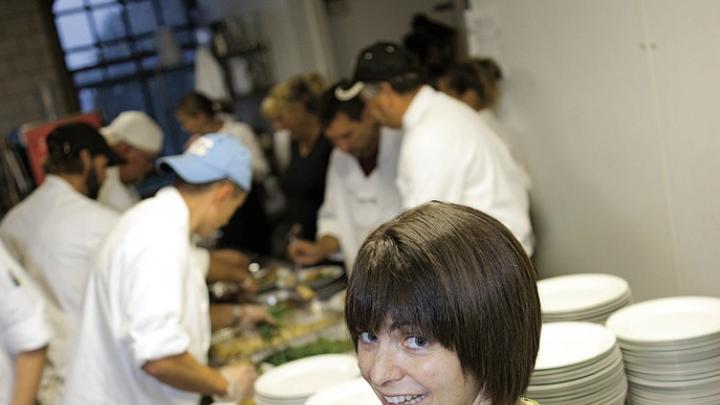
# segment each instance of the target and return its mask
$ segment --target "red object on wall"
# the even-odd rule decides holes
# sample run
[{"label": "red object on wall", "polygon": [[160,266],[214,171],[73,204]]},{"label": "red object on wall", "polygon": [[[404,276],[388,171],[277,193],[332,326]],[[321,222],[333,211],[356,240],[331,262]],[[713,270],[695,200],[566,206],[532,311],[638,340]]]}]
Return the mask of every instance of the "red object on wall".
[{"label": "red object on wall", "polygon": [[23,135],[25,139],[26,150],[33,175],[37,185],[40,185],[44,179],[45,175],[43,168],[44,162],[47,156],[47,146],[44,139],[57,127],[61,125],[80,122],[86,123],[96,128],[100,128],[102,124],[102,119],[99,112],[92,112],[65,117],[52,122],[36,126],[24,131]]}]

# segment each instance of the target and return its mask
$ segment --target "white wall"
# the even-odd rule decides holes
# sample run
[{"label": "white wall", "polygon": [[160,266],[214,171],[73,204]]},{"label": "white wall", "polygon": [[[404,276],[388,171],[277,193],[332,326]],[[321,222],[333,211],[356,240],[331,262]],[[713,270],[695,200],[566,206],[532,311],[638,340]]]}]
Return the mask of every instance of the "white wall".
[{"label": "white wall", "polygon": [[[457,11],[453,10],[447,11],[435,12],[433,8],[436,4],[448,2],[437,0],[336,0],[328,8],[328,22],[339,74],[345,77],[350,77],[353,73],[354,66],[357,55],[361,49],[379,40],[386,40],[401,42],[404,35],[411,31],[411,20],[414,14],[422,12],[432,19],[453,27],[458,25]],[[454,1],[459,4],[464,1]]]},{"label": "white wall", "polygon": [[324,13],[324,9],[322,0],[206,0],[203,3],[211,15],[216,18],[224,16],[249,14],[259,17],[259,26],[266,38],[272,60],[273,76],[278,83],[293,75],[305,72],[315,71],[333,78],[336,74],[336,67],[328,32],[327,20]]},{"label": "white wall", "polygon": [[352,74],[356,57],[360,49],[378,40],[400,41],[411,29],[410,23],[413,15],[422,12],[432,19],[461,30],[458,21],[464,0],[450,0],[457,5],[454,10],[436,12],[433,7],[448,0],[337,0],[327,3],[323,0],[202,0],[211,18],[230,15],[253,14],[259,16],[262,30],[266,35],[273,61],[274,76],[278,82],[300,72],[317,71],[333,80],[340,76],[348,77]]},{"label": "white wall", "polygon": [[720,3],[710,0],[664,1],[592,0],[476,0],[493,8],[498,18],[500,59],[506,74],[505,93],[500,116],[515,133],[514,141],[533,178],[532,202],[539,243],[536,260],[541,276],[585,272],[609,272],[628,278],[638,299],[677,294],[719,295],[720,276],[714,256],[715,245],[720,244],[720,193],[714,176],[720,172],[720,159],[713,159],[720,149],[720,116],[717,105],[720,83],[715,76],[720,62],[720,37],[716,33],[720,20]]}]

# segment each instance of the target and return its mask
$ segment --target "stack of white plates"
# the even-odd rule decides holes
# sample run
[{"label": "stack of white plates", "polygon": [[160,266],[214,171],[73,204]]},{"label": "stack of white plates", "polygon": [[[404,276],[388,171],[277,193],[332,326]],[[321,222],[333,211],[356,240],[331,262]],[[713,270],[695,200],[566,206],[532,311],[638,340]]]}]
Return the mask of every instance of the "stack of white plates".
[{"label": "stack of white plates", "polygon": [[543,322],[587,321],[603,324],[612,313],[632,302],[631,291],[627,282],[619,277],[607,274],[576,274],[574,275],[562,276],[545,279],[538,282],[538,291],[540,298],[542,310]]},{"label": "stack of white plates", "polygon": [[321,391],[310,397],[305,403],[305,405],[381,405],[380,401],[368,383],[362,378],[358,378],[347,382],[342,383]]},{"label": "stack of white plates", "polygon": [[623,367],[622,355],[614,335],[603,326],[585,322],[562,322],[543,324],[538,356],[528,389],[527,396],[543,405],[624,405],[627,393],[627,382]]},{"label": "stack of white plates", "polygon": [[630,386],[629,394],[634,404],[668,404],[701,405],[720,404],[720,299],[705,297],[674,297],[649,301],[630,306],[614,314],[608,319],[607,326],[616,334],[622,350]]},{"label": "stack of white plates", "polygon": [[270,370],[258,378],[255,384],[256,405],[302,405],[315,393],[329,387],[357,378],[360,374],[357,364],[357,360],[355,356],[344,354],[329,354],[310,357],[290,362]]}]

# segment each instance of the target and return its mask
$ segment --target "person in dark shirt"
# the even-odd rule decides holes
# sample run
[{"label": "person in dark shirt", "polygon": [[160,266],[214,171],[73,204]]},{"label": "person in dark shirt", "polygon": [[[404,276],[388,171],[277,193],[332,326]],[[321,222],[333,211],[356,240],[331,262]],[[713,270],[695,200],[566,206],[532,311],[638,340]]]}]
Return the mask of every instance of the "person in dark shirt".
[{"label": "person in dark shirt", "polygon": [[275,86],[267,97],[263,104],[263,111],[277,130],[285,130],[279,133],[289,134],[289,142],[286,147],[290,150],[285,152],[289,159],[279,173],[280,185],[286,199],[286,227],[291,237],[315,240],[317,215],[324,198],[326,173],[332,146],[323,133],[319,115],[320,97],[326,86],[324,81],[318,74],[310,73],[292,77],[286,82]]}]

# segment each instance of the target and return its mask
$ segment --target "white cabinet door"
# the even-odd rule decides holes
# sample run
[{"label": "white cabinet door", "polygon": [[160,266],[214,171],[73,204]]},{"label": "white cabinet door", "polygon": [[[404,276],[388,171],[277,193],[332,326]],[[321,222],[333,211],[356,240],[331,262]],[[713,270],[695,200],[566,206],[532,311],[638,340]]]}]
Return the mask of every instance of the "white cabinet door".
[{"label": "white cabinet door", "polygon": [[638,299],[679,293],[667,196],[668,192],[663,140],[660,136],[655,90],[639,1],[615,0],[481,0],[495,8],[498,20],[501,63],[506,72],[501,118],[515,134],[519,155],[523,156],[533,181],[531,196],[539,246],[536,260],[541,276],[585,272],[602,272],[618,274],[630,282]]},{"label": "white cabinet door", "polygon": [[642,0],[649,39],[655,46],[650,53],[653,72],[658,90],[658,105],[662,134],[665,146],[669,189],[668,200],[676,242],[677,268],[683,292],[690,294],[718,295],[720,276],[717,253],[720,248],[720,148],[720,2],[712,0]]}]

